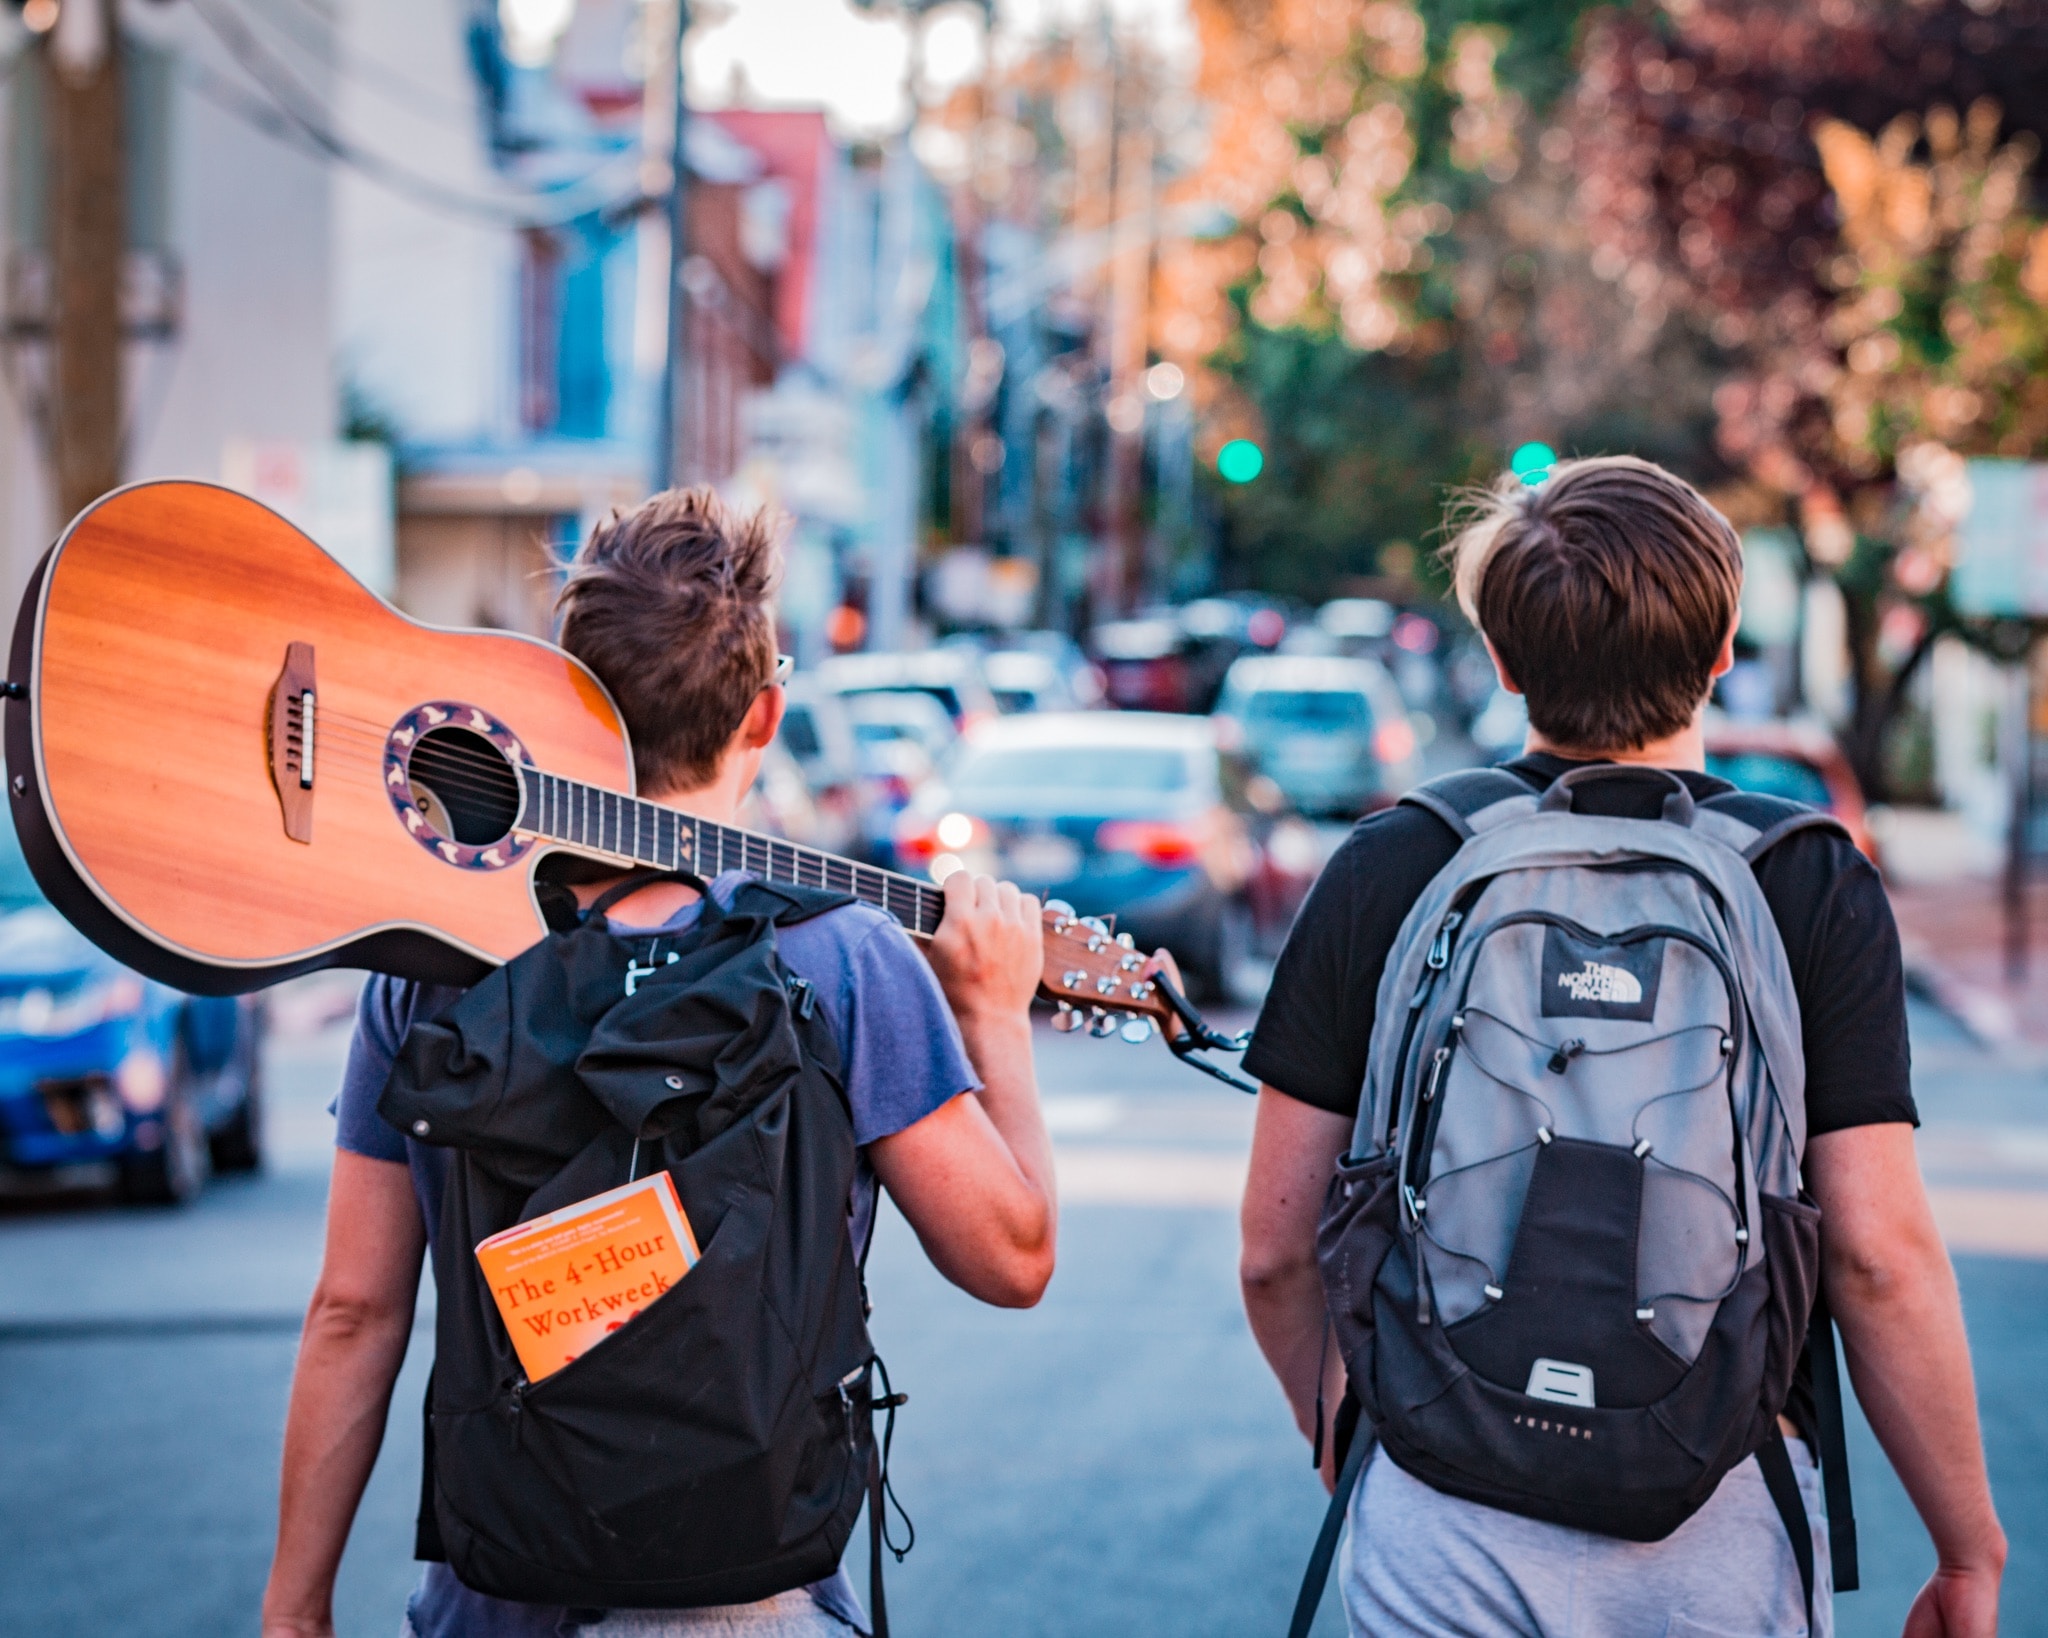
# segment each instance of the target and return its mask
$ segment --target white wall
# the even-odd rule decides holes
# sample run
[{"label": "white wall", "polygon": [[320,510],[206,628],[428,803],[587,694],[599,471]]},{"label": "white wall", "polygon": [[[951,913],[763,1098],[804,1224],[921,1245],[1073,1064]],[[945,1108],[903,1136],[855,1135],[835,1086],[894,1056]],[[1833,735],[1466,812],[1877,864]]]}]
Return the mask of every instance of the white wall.
[{"label": "white wall", "polygon": [[[203,99],[187,72],[180,77],[172,119],[172,240],[185,269],[185,322],[179,338],[169,345],[131,348],[128,382],[131,416],[126,477],[218,476],[223,448],[231,438],[308,439],[332,436],[337,418],[331,325],[331,173],[326,165]],[[31,567],[57,532],[40,449],[12,395],[0,395],[0,562],[9,614]],[[124,25],[181,53],[186,63],[232,84],[243,76],[188,10],[136,5],[124,11]],[[326,95],[326,77],[316,57],[294,59],[293,70],[317,95]],[[0,52],[10,54],[24,39],[9,10]],[[288,0],[250,0],[259,26]]]},{"label": "white wall", "polygon": [[[328,164],[263,132],[195,92],[189,80],[181,85],[174,112],[172,176],[174,243],[185,268],[185,323],[176,344],[138,354],[130,375],[133,416],[128,477],[184,476],[219,479],[224,446],[230,439],[311,440],[334,435],[337,412],[331,337],[332,171]],[[187,63],[234,81],[243,76],[186,9],[136,8],[131,25],[177,47]],[[302,58],[292,66],[318,96],[329,91],[318,59]],[[261,0],[246,7],[260,26],[270,12],[290,7],[291,0]]]},{"label": "white wall", "polygon": [[[337,178],[334,308],[340,374],[374,410],[391,418],[405,441],[463,444],[516,432],[516,236],[510,228],[412,199],[365,176],[345,172]],[[466,54],[463,0],[337,0],[345,62],[334,97],[343,127],[359,142],[414,172],[468,195],[487,196],[504,191],[489,165],[484,124]]]}]

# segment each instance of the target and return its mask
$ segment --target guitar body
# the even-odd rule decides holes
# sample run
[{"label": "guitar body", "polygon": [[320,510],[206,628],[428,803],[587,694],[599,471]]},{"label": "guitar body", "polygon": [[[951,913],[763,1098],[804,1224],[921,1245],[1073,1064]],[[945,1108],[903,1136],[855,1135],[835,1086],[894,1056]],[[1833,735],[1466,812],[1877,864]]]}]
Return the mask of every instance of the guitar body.
[{"label": "guitar body", "polygon": [[[708,880],[730,870],[865,901],[895,918],[912,937],[932,937],[945,912],[938,886],[634,796],[633,760],[621,716],[595,675],[559,648],[518,635],[428,627],[389,607],[297,529],[259,503],[215,485],[172,480],[113,491],[79,515],[37,567],[16,622],[5,716],[8,803],[27,861],[47,897],[81,932],[136,971],[196,994],[238,994],[323,966],[359,966],[429,982],[473,983],[544,935],[535,873],[552,852],[610,866],[690,871]],[[1046,906],[1041,992],[1058,1005],[1055,1027],[1132,1033],[1169,1012],[1128,939],[1062,905]]]},{"label": "guitar body", "polygon": [[438,729],[443,765],[458,770],[500,753],[499,784],[521,761],[619,792],[633,791],[632,757],[617,710],[592,673],[557,648],[519,635],[428,627],[392,609],[283,518],[235,492],[199,482],[162,482],[116,490],[79,515],[40,564],[18,619],[9,674],[29,691],[5,706],[9,802],[31,869],[51,901],[94,940],[143,973],[196,993],[238,993],[325,965],[366,966],[426,979],[469,983],[543,934],[532,880],[545,840],[477,847],[406,814],[405,748]]}]

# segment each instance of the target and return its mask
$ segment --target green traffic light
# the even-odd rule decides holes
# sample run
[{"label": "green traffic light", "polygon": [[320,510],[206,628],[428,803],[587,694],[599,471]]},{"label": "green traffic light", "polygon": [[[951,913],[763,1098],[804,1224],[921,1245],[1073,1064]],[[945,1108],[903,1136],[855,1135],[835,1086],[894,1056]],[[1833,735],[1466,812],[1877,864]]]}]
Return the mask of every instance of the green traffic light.
[{"label": "green traffic light", "polygon": [[1216,470],[1227,483],[1246,484],[1257,478],[1264,468],[1264,453],[1257,444],[1247,439],[1233,439],[1222,446],[1217,455]]},{"label": "green traffic light", "polygon": [[1540,442],[1529,442],[1517,448],[1511,457],[1510,466],[1515,475],[1526,485],[1533,487],[1547,479],[1558,457],[1552,447]]}]

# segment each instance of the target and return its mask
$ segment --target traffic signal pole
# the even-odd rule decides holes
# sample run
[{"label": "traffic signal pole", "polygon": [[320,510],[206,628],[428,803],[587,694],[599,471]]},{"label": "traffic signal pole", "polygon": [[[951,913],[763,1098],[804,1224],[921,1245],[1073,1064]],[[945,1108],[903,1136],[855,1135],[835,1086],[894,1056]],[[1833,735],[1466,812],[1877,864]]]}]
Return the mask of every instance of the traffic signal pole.
[{"label": "traffic signal pole", "polygon": [[67,520],[120,482],[124,420],[121,295],[126,246],[126,199],[121,77],[112,0],[64,0],[56,22],[42,45],[46,67],[51,336],[50,410],[54,483],[61,518]]}]

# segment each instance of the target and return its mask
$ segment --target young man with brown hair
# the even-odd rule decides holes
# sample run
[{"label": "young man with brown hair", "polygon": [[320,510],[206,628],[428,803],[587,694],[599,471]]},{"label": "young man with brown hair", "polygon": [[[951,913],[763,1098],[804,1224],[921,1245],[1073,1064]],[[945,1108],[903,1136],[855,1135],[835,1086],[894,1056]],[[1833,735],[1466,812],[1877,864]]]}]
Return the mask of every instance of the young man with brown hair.
[{"label": "young man with brown hair", "polygon": [[[1038,1105],[1028,1011],[1042,962],[1039,905],[1010,886],[960,871],[945,882],[945,916],[925,964],[895,921],[868,905],[846,906],[781,930],[779,956],[815,995],[837,1046],[860,1159],[846,1216],[853,1246],[863,1246],[885,1187],[943,1275],[984,1302],[1021,1308],[1036,1304],[1053,1271],[1056,1216],[1051,1150]],[[447,1005],[456,993],[378,977],[367,984],[340,1096],[324,1262],[306,1320],[285,1433],[278,1542],[262,1611],[265,1638],[322,1638],[331,1633],[334,1575],[380,1443],[411,1331],[422,1258],[439,1223],[450,1152],[417,1142],[381,1121],[376,1104],[412,1020]],[[668,491],[597,526],[561,593],[562,644],[595,671],[621,707],[645,796],[715,822],[733,823],[783,715],[771,608],[779,551],[767,517],[729,513],[709,490]],[[745,1632],[759,1638],[816,1638],[868,1629],[846,1574],[751,1605],[680,1611],[577,1611],[496,1600],[467,1588],[440,1563],[430,1564],[407,1609],[406,1638],[519,1638]],[[684,930],[701,912],[695,892],[663,879],[617,902],[610,919],[622,933]],[[585,908],[623,878],[602,866],[569,873],[570,890]],[[734,871],[708,885],[725,905],[745,879]]]},{"label": "young man with brown hair", "polygon": [[[1958,1291],[1917,1170],[1901,962],[1895,929],[1878,875],[1838,831],[1804,827],[1756,855],[1753,875],[1783,944],[1804,1060],[1804,1185],[1820,1209],[1819,1269],[1857,1394],[1934,1542],[1939,1564],[1906,1622],[1910,1638],[1991,1638],[2006,1547],[1988,1489]],[[1451,547],[1458,597],[1486,640],[1504,686],[1527,697],[1528,748],[1506,767],[1531,792],[1545,792],[1580,763],[1613,763],[1670,771],[1685,789],[1649,777],[1574,779],[1560,811],[1654,820],[1733,790],[1707,774],[1700,718],[1714,680],[1730,670],[1743,566],[1735,531],[1689,485],[1638,459],[1564,461],[1536,486],[1510,479],[1478,509]],[[1729,1469],[1703,1505],[1662,1540],[1623,1540],[1479,1502],[1417,1478],[1379,1444],[1350,1498],[1342,1582],[1351,1631],[1376,1635],[1790,1634],[1808,1627],[1798,1555],[1755,1454]],[[1428,805],[1403,805],[1361,821],[1321,877],[1286,947],[1244,1064],[1263,1083],[1243,1213],[1242,1290],[1253,1330],[1306,1436],[1331,1449],[1316,1424],[1346,1391],[1317,1257],[1317,1229],[1338,1160],[1351,1147],[1387,965],[1409,912],[1459,851],[1462,837]],[[1815,1540],[1811,1631],[1832,1629],[1821,1486],[1805,1447],[1817,1435],[1813,1381],[1801,1374],[1780,1417]],[[1539,1358],[1558,1378],[1527,1388],[1545,1437],[1593,1435],[1549,1401],[1595,1405],[1592,1371]],[[1592,964],[1547,977],[1543,1013],[1570,1011],[1554,992],[1592,975],[1615,984],[1578,1012],[1612,1018],[1643,993],[1632,974]],[[1502,1081],[1505,1100],[1562,1100],[1573,1039],[1532,1070],[1534,1093]],[[1418,1247],[1434,1221],[1411,1189],[1405,1204]],[[1513,1287],[1514,1265],[1486,1276]],[[1542,1126],[1527,1153],[1554,1142]]]}]

